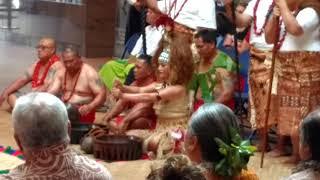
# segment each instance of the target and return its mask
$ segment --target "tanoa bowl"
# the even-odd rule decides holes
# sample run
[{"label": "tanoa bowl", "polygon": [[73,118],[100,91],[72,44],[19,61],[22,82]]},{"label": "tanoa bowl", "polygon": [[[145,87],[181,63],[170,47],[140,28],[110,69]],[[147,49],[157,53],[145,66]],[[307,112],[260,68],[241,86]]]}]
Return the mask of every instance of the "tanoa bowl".
[{"label": "tanoa bowl", "polygon": [[106,135],[97,136],[93,139],[94,145],[94,157],[100,159],[102,159],[108,161],[121,161],[136,160],[141,158],[142,152],[142,139],[139,138],[135,136],[119,135],[108,135],[104,134]]}]

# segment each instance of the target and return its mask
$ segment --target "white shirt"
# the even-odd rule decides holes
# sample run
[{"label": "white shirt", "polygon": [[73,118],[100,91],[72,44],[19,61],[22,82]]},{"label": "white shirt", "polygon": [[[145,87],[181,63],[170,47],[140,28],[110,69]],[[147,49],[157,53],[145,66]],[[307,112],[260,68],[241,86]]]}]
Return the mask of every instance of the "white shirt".
[{"label": "white shirt", "polygon": [[[273,46],[272,44],[267,44],[265,40],[265,36],[264,29],[260,36],[257,36],[254,32],[254,19],[253,21],[254,13],[254,7],[257,1],[258,0],[251,0],[248,5],[244,12],[244,14],[246,14],[252,17],[252,20],[250,34],[250,44],[254,46],[256,48],[263,50],[271,50]],[[257,27],[257,31],[260,32],[261,28],[262,28],[264,23],[266,19],[266,16],[268,12],[269,8],[272,3],[273,0],[260,0],[259,6],[258,6],[256,14],[257,18],[257,22],[256,23]]]},{"label": "white shirt", "polygon": [[[213,29],[217,29],[216,23],[215,2],[214,0],[187,0],[187,1],[183,7],[179,14],[174,21],[178,23],[186,26],[192,29],[196,29],[198,27],[208,28]],[[168,14],[170,9],[170,7],[173,3],[176,0],[161,0],[163,1],[158,1],[158,7],[163,13],[167,14],[172,18],[176,15],[181,8],[185,0],[177,0],[176,7],[175,5],[172,9],[171,14]]]},{"label": "white shirt", "polygon": [[[146,36],[146,40],[147,54],[153,56],[158,47],[159,41],[160,41],[162,37],[163,31],[162,27],[157,28],[149,25],[145,28]],[[142,53],[143,43],[142,35],[141,35],[130,54],[134,56],[136,56]]]},{"label": "white shirt", "polygon": [[136,3],[136,0],[127,0],[127,1],[130,5],[134,5],[132,4]]},{"label": "white shirt", "polygon": [[316,11],[312,8],[308,7],[300,11],[296,17],[296,19],[303,30],[303,34],[300,36],[295,36],[289,33],[288,32],[286,36],[282,46],[279,51],[315,51],[319,52],[320,50],[320,20],[318,15]]}]

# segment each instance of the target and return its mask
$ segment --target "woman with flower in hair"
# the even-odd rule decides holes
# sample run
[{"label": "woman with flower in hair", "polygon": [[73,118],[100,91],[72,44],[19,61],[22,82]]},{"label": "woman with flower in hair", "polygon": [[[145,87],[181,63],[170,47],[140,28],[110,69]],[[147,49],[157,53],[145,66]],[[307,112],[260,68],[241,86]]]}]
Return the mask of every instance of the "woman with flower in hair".
[{"label": "woman with flower in hair", "polygon": [[[159,159],[175,151],[179,151],[178,145],[183,136],[183,130],[187,127],[187,123],[189,118],[189,98],[187,88],[188,83],[192,77],[193,69],[193,62],[188,61],[188,58],[184,59],[181,54],[175,54],[176,53],[173,49],[164,48],[158,59],[158,79],[161,81],[142,88],[136,87],[127,88],[125,94],[118,90],[113,92],[114,96],[118,97],[124,101],[137,102],[153,102],[155,111],[157,116],[157,122],[155,130],[151,131],[145,130],[129,130],[125,134],[138,136],[144,139],[144,150],[147,152],[154,152]],[[193,56],[192,55],[191,51],[186,48],[186,46],[180,47],[185,51],[185,55]],[[172,58],[172,54],[174,54],[175,59]]]},{"label": "woman with flower in hair", "polygon": [[239,180],[256,180],[258,179],[257,175],[250,171],[246,170],[249,159],[253,154],[255,147],[249,145],[249,141],[242,141],[239,135],[239,129],[237,117],[235,115],[229,108],[224,105],[216,103],[209,103],[203,105],[195,112],[191,118],[185,138],[185,151],[192,161],[202,166],[207,170],[205,174],[208,180],[222,180],[226,179]]}]

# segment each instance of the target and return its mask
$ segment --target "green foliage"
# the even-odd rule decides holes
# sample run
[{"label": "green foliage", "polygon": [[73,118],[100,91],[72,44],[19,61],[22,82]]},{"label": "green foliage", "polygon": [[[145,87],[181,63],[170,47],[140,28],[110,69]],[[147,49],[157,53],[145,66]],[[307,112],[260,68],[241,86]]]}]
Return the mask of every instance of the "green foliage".
[{"label": "green foliage", "polygon": [[9,170],[0,170],[0,175],[3,174],[8,174],[9,172]]},{"label": "green foliage", "polygon": [[242,140],[241,136],[239,135],[235,129],[232,128],[229,130],[232,138],[232,143],[229,145],[224,142],[219,138],[215,138],[214,140],[215,140],[219,147],[219,152],[225,157],[215,165],[215,169],[214,170],[217,174],[222,176],[229,177],[236,176],[240,174],[242,170],[247,168],[247,164],[249,157],[253,155],[256,150],[256,147],[250,145],[250,142],[247,140]]}]

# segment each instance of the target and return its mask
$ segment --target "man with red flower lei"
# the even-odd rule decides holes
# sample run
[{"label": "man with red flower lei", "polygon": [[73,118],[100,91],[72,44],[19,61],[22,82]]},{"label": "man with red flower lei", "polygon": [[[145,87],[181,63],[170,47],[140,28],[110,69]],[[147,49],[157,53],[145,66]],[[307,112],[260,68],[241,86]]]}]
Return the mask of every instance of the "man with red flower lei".
[{"label": "man with red flower lei", "polygon": [[[250,62],[249,77],[249,81],[250,119],[253,128],[257,129],[258,134],[261,136],[265,121],[266,117],[266,111],[265,111],[267,104],[268,89],[271,84],[270,80],[272,52],[273,44],[267,44],[265,38],[265,26],[274,6],[273,0],[251,0],[245,10],[242,14],[235,12],[235,22],[238,27],[244,27],[251,26],[250,33],[250,49],[251,57]],[[276,95],[272,95],[271,103],[271,109],[268,124],[268,126],[273,126],[276,122],[276,109],[272,107],[276,107],[277,99]],[[224,0],[226,11],[229,18],[233,20],[232,15],[232,0]],[[259,145],[259,151],[263,147]]]},{"label": "man with red flower lei", "polygon": [[74,106],[79,110],[80,116],[80,123],[86,123],[91,124],[95,119],[95,111],[97,107],[104,103],[106,95],[106,89],[97,72],[93,67],[87,64],[82,61],[77,48],[69,44],[64,50],[62,54],[62,59],[66,69],[65,73],[61,78],[57,78],[53,86],[56,87],[62,87],[62,100],[64,103],[68,103]]},{"label": "man with red flower lei", "polygon": [[49,91],[54,94],[58,92],[60,87],[57,87],[57,89],[52,89],[52,85],[55,79],[60,75],[64,73],[64,67],[61,61],[59,61],[59,57],[56,54],[56,44],[54,39],[45,37],[41,39],[36,47],[39,60],[32,64],[24,73],[24,75],[18,78],[3,91],[0,96],[0,107],[3,102],[7,99],[8,104],[12,107],[14,107],[16,99],[22,94],[18,90],[22,88],[26,85],[31,82],[32,91],[45,92]]}]

